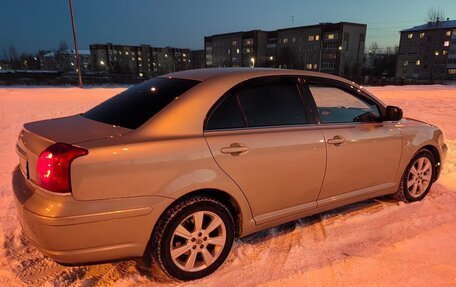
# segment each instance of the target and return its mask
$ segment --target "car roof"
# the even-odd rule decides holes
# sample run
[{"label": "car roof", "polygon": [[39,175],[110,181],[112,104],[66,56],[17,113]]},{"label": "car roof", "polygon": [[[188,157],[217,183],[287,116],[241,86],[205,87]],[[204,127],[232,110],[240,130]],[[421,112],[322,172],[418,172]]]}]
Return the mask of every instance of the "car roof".
[{"label": "car roof", "polygon": [[205,120],[209,111],[225,93],[237,85],[247,80],[259,77],[278,76],[306,76],[333,80],[345,83],[355,89],[363,89],[353,82],[334,75],[316,72],[286,69],[258,68],[207,68],[205,69],[199,69],[183,71],[160,76],[160,78],[174,78],[200,81],[200,83],[178,97],[165,108],[158,113],[142,126],[133,132],[139,136],[150,138],[160,137],[164,138],[187,137],[201,136],[203,133],[203,128]]},{"label": "car roof", "polygon": [[161,77],[187,79],[191,80],[204,81],[214,78],[226,76],[238,76],[239,79],[265,76],[282,75],[293,75],[310,76],[331,79],[344,82],[348,84],[359,86],[354,82],[350,81],[341,77],[329,74],[317,72],[299,70],[270,68],[250,68],[246,67],[234,68],[210,68],[187,70],[168,74],[160,76]]}]

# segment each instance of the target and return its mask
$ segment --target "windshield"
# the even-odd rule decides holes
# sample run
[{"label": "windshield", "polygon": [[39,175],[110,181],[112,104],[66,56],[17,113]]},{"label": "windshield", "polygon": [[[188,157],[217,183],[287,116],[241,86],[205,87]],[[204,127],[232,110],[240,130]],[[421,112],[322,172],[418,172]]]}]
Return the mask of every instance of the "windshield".
[{"label": "windshield", "polygon": [[136,129],[174,100],[174,99],[199,83],[198,81],[181,79],[167,78],[154,78],[143,83],[136,85],[117,95],[109,99],[83,114],[84,117],[97,121],[109,124],[128,128],[132,129]]}]

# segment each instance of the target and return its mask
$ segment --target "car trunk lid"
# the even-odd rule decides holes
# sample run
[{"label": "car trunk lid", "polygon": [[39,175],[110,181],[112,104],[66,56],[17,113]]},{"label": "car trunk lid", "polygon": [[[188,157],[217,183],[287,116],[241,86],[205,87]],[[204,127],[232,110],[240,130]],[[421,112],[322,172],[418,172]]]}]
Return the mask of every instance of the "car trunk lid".
[{"label": "car trunk lid", "polygon": [[79,115],[54,119],[38,121],[24,124],[24,127],[21,132],[17,143],[16,150],[20,159],[20,168],[25,177],[35,182],[36,176],[36,166],[38,158],[41,152],[51,145],[58,142],[77,145],[90,141],[105,138],[113,138],[122,135],[131,131],[131,129],[121,127],[98,122]]}]

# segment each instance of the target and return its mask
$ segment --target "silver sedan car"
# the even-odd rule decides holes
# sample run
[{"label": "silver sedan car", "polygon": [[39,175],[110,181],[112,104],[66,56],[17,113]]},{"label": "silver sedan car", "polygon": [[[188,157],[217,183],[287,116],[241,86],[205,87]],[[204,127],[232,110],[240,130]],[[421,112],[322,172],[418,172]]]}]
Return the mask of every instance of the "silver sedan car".
[{"label": "silver sedan car", "polygon": [[151,79],[129,89],[82,114],[24,124],[16,147],[20,163],[12,176],[19,220],[27,237],[41,251],[58,262],[75,264],[145,256],[169,276],[182,280],[201,278],[215,271],[228,256],[234,239],[299,218],[365,199],[391,194],[406,202],[418,201],[424,198],[439,175],[447,150],[442,132],[436,127],[416,120],[403,119],[401,108],[386,105],[354,82],[326,74],[293,70],[228,68],[184,71]]}]

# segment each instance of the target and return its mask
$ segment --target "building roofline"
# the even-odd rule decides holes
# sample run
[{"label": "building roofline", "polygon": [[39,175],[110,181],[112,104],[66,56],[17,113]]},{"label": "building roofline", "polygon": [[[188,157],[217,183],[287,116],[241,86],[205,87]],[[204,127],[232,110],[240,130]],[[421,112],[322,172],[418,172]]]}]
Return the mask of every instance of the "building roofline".
[{"label": "building roofline", "polygon": [[275,32],[273,31],[268,31],[257,29],[253,30],[241,31],[232,32],[217,34],[206,36],[205,37],[205,38],[209,38],[221,36],[228,36],[232,35],[248,33],[261,32],[267,33],[271,32]]},{"label": "building roofline", "polygon": [[351,22],[347,22],[341,21],[343,22],[338,22],[334,23],[330,22],[324,22],[317,24],[308,25],[293,27],[278,29],[275,31],[283,31],[297,29],[304,29],[315,28],[332,25],[345,25],[356,26],[367,27],[367,24],[357,23]]},{"label": "building roofline", "polygon": [[455,29],[456,27],[456,20],[445,20],[447,21],[430,22],[410,28],[404,29],[400,31],[401,33],[406,32],[412,32],[430,30],[451,29]]}]

